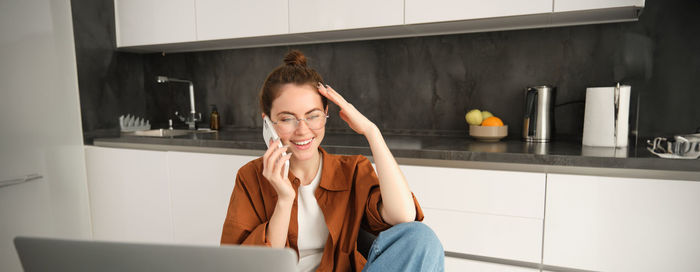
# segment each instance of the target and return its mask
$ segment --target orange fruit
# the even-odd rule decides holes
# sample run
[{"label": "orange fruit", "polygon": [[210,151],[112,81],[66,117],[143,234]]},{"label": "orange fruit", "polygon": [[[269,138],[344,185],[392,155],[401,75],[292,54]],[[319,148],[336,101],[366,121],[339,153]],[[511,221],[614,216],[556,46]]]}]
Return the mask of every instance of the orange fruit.
[{"label": "orange fruit", "polygon": [[481,126],[502,126],[504,125],[501,119],[497,117],[493,116],[487,118],[482,121]]}]

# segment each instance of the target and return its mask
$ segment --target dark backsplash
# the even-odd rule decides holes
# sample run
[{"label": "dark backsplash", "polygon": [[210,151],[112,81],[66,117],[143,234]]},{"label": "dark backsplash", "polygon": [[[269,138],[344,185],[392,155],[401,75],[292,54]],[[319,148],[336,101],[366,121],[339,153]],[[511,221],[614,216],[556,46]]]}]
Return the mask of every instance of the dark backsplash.
[{"label": "dark backsplash", "polygon": [[[88,143],[102,131],[116,130],[118,115],[130,113],[150,119],[155,127],[164,127],[174,111],[186,112],[189,108],[186,84],[160,84],[155,81],[157,74],[194,81],[197,111],[202,112],[207,127],[210,104],[217,104],[223,127],[261,127],[257,96],[265,76],[280,63],[287,50],[298,49],[307,55],[310,66],[320,72],[326,82],[336,89],[382,129],[396,131],[466,131],[464,115],[471,108],[488,109],[509,125],[509,135],[519,135],[522,125],[524,87],[547,84],[558,87],[555,110],[557,134],[582,137],[585,88],[592,86],[612,86],[618,81],[632,85],[632,91],[640,97],[638,134],[643,137],[692,132],[700,125],[700,92],[693,89],[700,84],[700,31],[700,1],[648,1],[638,22],[394,39],[167,54],[138,54],[115,51],[113,1],[72,0],[73,17],[84,134]],[[348,128],[337,115],[337,107],[332,106],[328,128],[343,129]]]}]

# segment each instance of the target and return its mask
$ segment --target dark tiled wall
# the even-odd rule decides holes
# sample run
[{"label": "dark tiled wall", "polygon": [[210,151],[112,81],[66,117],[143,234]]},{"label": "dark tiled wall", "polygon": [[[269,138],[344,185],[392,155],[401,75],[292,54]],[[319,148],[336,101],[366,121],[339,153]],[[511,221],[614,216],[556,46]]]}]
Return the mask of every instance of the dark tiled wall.
[{"label": "dark tiled wall", "polygon": [[82,122],[86,143],[90,143],[93,137],[98,137],[109,131],[118,131],[118,116],[125,113],[131,113],[143,116],[148,115],[147,110],[149,102],[144,91],[144,56],[142,55],[115,51],[114,9],[112,0],[71,0],[80,98]]},{"label": "dark tiled wall", "polygon": [[[302,50],[309,59],[309,64],[323,75],[324,79],[383,129],[410,131],[416,130],[467,131],[463,115],[471,108],[489,109],[509,125],[510,134],[517,135],[522,126],[523,92],[526,86],[550,84],[558,87],[555,114],[558,134],[580,137],[582,131],[585,88],[591,86],[613,86],[617,80],[631,85],[640,98],[639,130],[641,136],[693,132],[700,124],[700,92],[694,90],[700,83],[700,19],[695,15],[700,13],[700,3],[696,1],[648,1],[639,22],[409,38],[185,53],[143,55],[114,52],[113,19],[111,1],[72,0],[84,131],[116,128],[116,116],[128,112],[146,116],[157,126],[164,126],[175,110],[188,111],[187,85],[155,83],[156,74],[194,81],[198,108],[206,117],[209,104],[217,104],[223,125],[230,127],[259,127],[261,123],[257,106],[257,93],[266,75],[280,63],[285,53],[292,48]],[[331,108],[330,128],[347,128],[337,114],[337,108]]]}]

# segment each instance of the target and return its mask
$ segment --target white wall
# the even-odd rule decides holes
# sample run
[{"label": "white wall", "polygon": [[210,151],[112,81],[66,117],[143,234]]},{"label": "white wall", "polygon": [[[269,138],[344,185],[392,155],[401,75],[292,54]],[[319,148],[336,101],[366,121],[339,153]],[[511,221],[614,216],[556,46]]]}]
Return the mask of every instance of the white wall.
[{"label": "white wall", "polygon": [[35,173],[42,175],[42,179],[0,188],[0,271],[22,271],[11,239],[18,235],[36,235],[58,237],[84,238],[89,239],[91,235],[84,153],[81,128],[77,78],[70,5],[70,0],[2,0],[0,4],[0,181]]}]

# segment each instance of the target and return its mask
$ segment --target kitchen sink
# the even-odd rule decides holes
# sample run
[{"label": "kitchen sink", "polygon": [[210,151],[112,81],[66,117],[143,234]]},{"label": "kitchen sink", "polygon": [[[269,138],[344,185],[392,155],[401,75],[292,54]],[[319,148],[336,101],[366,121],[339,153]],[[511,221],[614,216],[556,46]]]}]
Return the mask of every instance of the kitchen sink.
[{"label": "kitchen sink", "polygon": [[128,135],[139,136],[154,137],[173,137],[186,135],[206,133],[213,133],[217,131],[213,130],[199,130],[177,129],[153,129],[149,130],[136,131],[123,134]]}]

